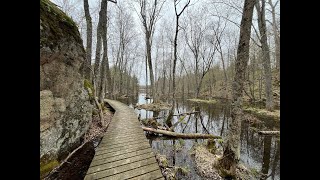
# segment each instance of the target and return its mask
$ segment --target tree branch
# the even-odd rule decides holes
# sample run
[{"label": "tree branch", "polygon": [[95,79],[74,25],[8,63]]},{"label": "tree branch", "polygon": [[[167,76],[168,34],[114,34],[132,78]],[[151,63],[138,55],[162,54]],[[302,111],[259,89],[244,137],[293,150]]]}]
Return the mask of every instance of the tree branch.
[{"label": "tree branch", "polygon": [[107,0],[107,1],[117,4],[117,1],[115,0]]}]

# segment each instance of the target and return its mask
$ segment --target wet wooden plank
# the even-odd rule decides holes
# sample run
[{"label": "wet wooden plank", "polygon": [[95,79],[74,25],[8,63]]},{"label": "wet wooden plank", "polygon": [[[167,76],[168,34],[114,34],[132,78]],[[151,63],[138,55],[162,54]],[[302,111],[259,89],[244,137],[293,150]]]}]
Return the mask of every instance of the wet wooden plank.
[{"label": "wet wooden plank", "polygon": [[141,141],[136,141],[130,142],[126,144],[122,144],[110,146],[104,145],[100,147],[100,145],[96,150],[96,152],[104,151],[108,151],[114,149],[128,149],[132,147],[140,144],[141,145],[145,145],[150,143],[146,140],[139,140]]},{"label": "wet wooden plank", "polygon": [[90,174],[94,172],[104,170],[114,168],[123,165],[131,163],[145,159],[152,158],[154,158],[154,154],[152,153],[148,153],[144,156],[136,156],[129,158],[117,161],[110,163],[103,164],[98,166],[90,167],[87,172],[87,174]]},{"label": "wet wooden plank", "polygon": [[139,150],[144,149],[150,148],[149,144],[147,145],[145,145],[135,146],[128,149],[129,148],[125,148],[117,151],[106,152],[98,154],[95,155],[98,156],[99,156],[103,154],[105,155],[109,155],[110,157],[115,156],[122,154],[123,154]]},{"label": "wet wooden plank", "polygon": [[162,173],[161,174],[160,169],[157,169],[157,170],[150,172],[147,173],[136,177],[129,179],[132,180],[149,180],[158,179],[162,179],[160,178],[164,179]]},{"label": "wet wooden plank", "polygon": [[110,149],[106,148],[105,150],[96,152],[95,156],[96,154],[96,156],[99,155],[103,154],[112,153],[120,151],[124,151],[128,149],[132,149],[142,146],[151,146],[148,144],[141,144],[137,143],[139,144],[128,145],[130,146],[124,146],[117,148]]},{"label": "wet wooden plank", "polygon": [[147,158],[149,159],[144,159],[139,161],[124,165],[120,166],[110,169],[99,171],[95,172],[91,174],[88,175],[92,177],[90,178],[99,179],[105,177],[113,176],[122,173],[126,173],[124,172],[128,171],[141,167],[145,167],[146,169],[148,165],[156,164],[157,163],[155,159],[153,158]]},{"label": "wet wooden plank", "polygon": [[[119,179],[119,180],[132,178],[137,176],[145,174],[149,172],[155,171],[155,170],[159,169],[159,167],[157,163],[152,163],[154,164],[151,164],[127,171],[117,174],[116,174],[109,176],[104,176],[106,177],[99,176],[102,177],[98,179]],[[96,179],[93,174],[90,174],[86,176],[85,179],[86,180]]]},{"label": "wet wooden plank", "polygon": [[145,135],[140,133],[139,133],[134,136],[131,134],[126,135],[110,136],[104,136],[102,140],[104,142],[110,140],[112,141],[125,139],[128,138],[141,137],[145,137]]},{"label": "wet wooden plank", "polygon": [[85,179],[126,179],[130,178],[139,179],[156,179],[163,178],[153,152],[139,121],[133,109],[120,102],[112,100],[105,100],[115,109],[115,113],[107,131],[97,149],[94,157],[87,172]]},{"label": "wet wooden plank", "polygon": [[119,145],[120,144],[132,142],[137,141],[145,140],[145,136],[139,136],[135,137],[132,137],[123,139],[116,141],[114,139],[110,140],[102,141],[104,142],[100,141],[102,142],[98,145],[100,146],[98,147],[107,145],[109,146],[117,144]]},{"label": "wet wooden plank", "polygon": [[103,158],[103,155],[99,156],[95,156],[92,161],[91,164],[91,166],[94,166],[110,162],[112,162],[120,160],[125,159],[136,156],[140,155],[141,156],[148,153],[152,152],[152,150],[150,149],[143,149],[145,150],[141,150],[130,153],[125,154],[113,157],[105,158]]}]

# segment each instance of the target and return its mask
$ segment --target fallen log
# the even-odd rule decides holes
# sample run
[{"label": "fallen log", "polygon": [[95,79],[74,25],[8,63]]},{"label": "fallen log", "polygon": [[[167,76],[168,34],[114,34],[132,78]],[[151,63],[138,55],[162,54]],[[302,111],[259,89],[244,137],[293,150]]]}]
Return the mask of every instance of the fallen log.
[{"label": "fallen log", "polygon": [[258,134],[265,135],[280,135],[280,131],[259,131]]},{"label": "fallen log", "polygon": [[185,134],[187,133],[182,133],[172,132],[158,129],[143,127],[141,128],[144,129],[142,130],[151,132],[165,135],[179,138],[183,138],[194,139],[199,138],[206,139],[210,138],[215,139],[221,139],[221,136],[217,136],[210,134],[203,134],[195,133],[191,133]]},{"label": "fallen log", "polygon": [[192,115],[190,114],[200,113],[200,111],[194,111],[192,112],[187,112],[178,114],[174,114],[173,116],[177,116],[186,115]]},{"label": "fallen log", "polygon": [[166,130],[168,130],[168,128],[161,126],[157,126],[157,129]]}]

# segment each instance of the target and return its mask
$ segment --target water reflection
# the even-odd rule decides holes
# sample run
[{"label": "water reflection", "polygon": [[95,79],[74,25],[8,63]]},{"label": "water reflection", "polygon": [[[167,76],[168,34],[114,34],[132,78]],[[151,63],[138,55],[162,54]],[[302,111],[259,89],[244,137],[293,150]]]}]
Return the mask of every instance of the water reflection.
[{"label": "water reflection", "polygon": [[[183,99],[178,99],[174,100],[170,100],[167,102],[173,104],[173,109],[157,112],[147,111],[142,109],[140,110],[135,109],[136,113],[140,114],[141,118],[162,117],[168,117],[169,114],[174,115],[185,112],[200,111],[199,113],[192,114],[185,117],[182,123],[178,123],[174,130],[175,132],[190,133],[208,133],[225,137],[229,125],[231,120],[230,115],[230,106],[228,102],[223,102],[215,104],[200,104],[192,103]],[[270,136],[261,136],[252,130],[253,125],[245,122],[242,123],[241,140],[241,157],[240,161],[250,168],[253,168],[257,171],[267,175],[260,179],[280,179],[280,142],[276,137]],[[199,139],[192,139],[188,140],[175,139],[164,137],[148,137],[153,149],[157,150],[160,154],[166,155],[169,161],[169,165],[187,167],[190,171],[189,175],[187,176],[178,175],[177,179],[201,179],[201,177],[196,173],[193,162],[189,152],[193,145],[197,143],[201,143],[205,140]],[[151,103],[151,100],[145,100],[145,94],[140,93],[138,98],[128,98],[124,100],[119,100],[133,107],[137,104]],[[280,124],[271,119],[263,119],[263,126],[269,129],[280,129]],[[171,122],[166,122],[166,119],[162,118],[156,120],[163,126],[169,123],[174,124],[179,120],[179,116],[173,116]],[[255,128],[261,128],[261,126],[255,126]]]}]

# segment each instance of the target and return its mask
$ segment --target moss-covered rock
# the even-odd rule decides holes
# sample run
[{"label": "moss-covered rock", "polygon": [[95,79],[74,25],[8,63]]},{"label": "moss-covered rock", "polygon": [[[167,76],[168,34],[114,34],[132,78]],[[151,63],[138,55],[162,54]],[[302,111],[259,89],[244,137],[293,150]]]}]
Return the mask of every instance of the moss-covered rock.
[{"label": "moss-covered rock", "polygon": [[[70,38],[77,43],[82,44],[82,39],[80,38],[80,34],[77,27],[76,23],[62,11],[54,4],[51,1],[47,0],[40,0],[40,47],[46,47],[44,46],[52,47],[56,47],[60,40],[66,38]],[[42,35],[45,34],[47,35]]]},{"label": "moss-covered rock", "polygon": [[81,138],[87,131],[92,120],[92,105],[90,104],[88,92],[85,90],[83,81],[84,81],[82,68],[85,61],[85,53],[80,34],[75,23],[64,13],[48,0],[40,0],[40,163],[42,176],[52,170],[59,162],[63,158],[74,149],[81,144]]}]

